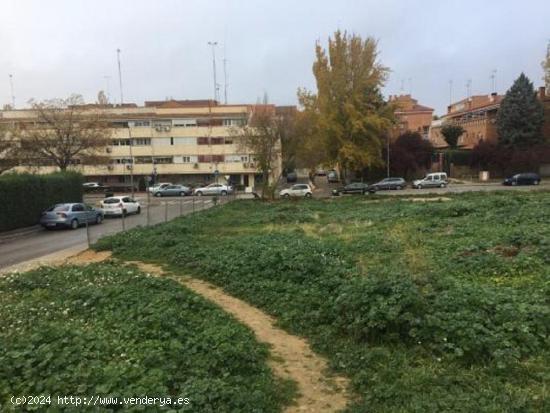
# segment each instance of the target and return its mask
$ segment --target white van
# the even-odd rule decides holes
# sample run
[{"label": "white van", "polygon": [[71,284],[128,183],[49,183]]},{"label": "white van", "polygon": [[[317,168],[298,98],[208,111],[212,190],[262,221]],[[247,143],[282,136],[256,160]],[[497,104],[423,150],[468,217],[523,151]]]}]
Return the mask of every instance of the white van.
[{"label": "white van", "polygon": [[436,187],[445,188],[448,184],[448,178],[446,173],[442,172],[438,172],[436,173],[432,173],[428,174],[422,179],[413,181],[413,188],[419,189],[432,187]]}]

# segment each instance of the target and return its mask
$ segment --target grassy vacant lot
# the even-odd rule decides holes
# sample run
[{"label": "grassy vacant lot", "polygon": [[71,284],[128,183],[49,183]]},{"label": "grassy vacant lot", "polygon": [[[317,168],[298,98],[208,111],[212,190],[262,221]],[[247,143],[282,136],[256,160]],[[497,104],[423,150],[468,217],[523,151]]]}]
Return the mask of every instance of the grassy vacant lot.
[{"label": "grassy vacant lot", "polygon": [[[222,311],[174,281],[150,277],[134,269],[108,263],[77,267],[44,268],[23,274],[0,278],[0,411],[22,410],[11,405],[10,396],[52,395],[52,404],[57,396],[83,396],[97,395],[119,397],[189,397],[189,406],[167,407],[130,408],[124,411],[191,411],[210,412],[233,411],[251,412],[255,411],[278,412],[292,390],[286,385],[276,382],[266,364],[268,349],[256,342],[251,332]],[[116,411],[123,407],[114,405],[101,408],[66,407],[62,409],[52,406],[26,406],[29,410],[46,411]]]},{"label": "grassy vacant lot", "polygon": [[349,411],[366,412],[550,412],[550,193],[486,193],[455,195],[447,202],[413,202],[403,199],[360,197],[334,200],[266,203],[241,201],[148,229],[137,229],[99,241],[98,249],[111,249],[119,257],[168,263],[177,271],[204,278],[274,315],[285,329],[307,337],[316,350],[328,356],[334,369],[349,374],[357,397]]}]

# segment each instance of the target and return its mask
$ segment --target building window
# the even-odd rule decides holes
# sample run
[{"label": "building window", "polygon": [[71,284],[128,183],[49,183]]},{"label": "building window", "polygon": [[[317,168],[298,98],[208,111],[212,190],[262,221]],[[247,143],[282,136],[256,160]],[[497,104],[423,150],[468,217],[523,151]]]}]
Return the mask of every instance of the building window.
[{"label": "building window", "polygon": [[170,137],[170,145],[174,145],[174,138],[172,137]]},{"label": "building window", "polygon": [[185,163],[191,163],[191,157],[189,156],[182,156],[182,162]]},{"label": "building window", "polygon": [[225,138],[225,144],[233,144],[233,138]]},{"label": "building window", "polygon": [[169,164],[173,163],[173,157],[154,157],[153,160],[155,164]]},{"label": "building window", "polygon": [[242,118],[226,118],[224,119],[223,120],[223,126],[242,126],[246,125],[246,119]]},{"label": "building window", "polygon": [[197,140],[197,144],[200,145],[208,145],[209,143],[209,138],[207,137],[198,137]]},{"label": "building window", "polygon": [[224,138],[216,137],[214,137],[210,139],[211,146],[212,145],[217,145],[224,144]]},{"label": "building window", "polygon": [[173,122],[173,127],[196,127],[197,125],[197,123],[196,119],[174,119]]},{"label": "building window", "polygon": [[151,145],[151,138],[134,138],[132,144],[133,142],[133,146],[147,146]]},{"label": "building window", "polygon": [[150,125],[150,121],[146,120],[148,121],[142,120],[138,120],[140,121],[135,121],[131,122],[131,126],[136,127],[149,127]]},{"label": "building window", "polygon": [[135,159],[135,163],[138,164],[151,164],[152,162],[152,157],[150,156],[145,156],[143,157],[136,157]]},{"label": "building window", "polygon": [[115,146],[130,146],[130,139],[115,139],[112,141],[112,145]]},{"label": "building window", "polygon": [[132,159],[130,158],[114,158],[113,161],[113,163],[120,164],[130,164],[132,163]]},{"label": "building window", "polygon": [[212,162],[212,156],[210,155],[198,155],[198,162],[201,163],[208,163]]}]

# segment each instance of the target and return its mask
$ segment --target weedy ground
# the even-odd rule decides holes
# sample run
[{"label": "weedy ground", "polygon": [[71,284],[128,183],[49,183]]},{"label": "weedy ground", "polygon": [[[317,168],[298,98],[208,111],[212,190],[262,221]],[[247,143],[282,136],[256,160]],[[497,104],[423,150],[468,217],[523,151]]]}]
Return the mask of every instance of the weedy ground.
[{"label": "weedy ground", "polygon": [[167,264],[176,272],[207,280],[275,317],[282,328],[307,338],[315,350],[329,357],[331,368],[350,377],[355,398],[347,410],[357,412],[550,412],[550,192],[512,193],[461,193],[435,202],[417,202],[401,197],[344,197],[340,199],[266,203],[255,201],[238,201],[154,227],[137,229],[103,239],[95,246],[99,250],[112,250],[117,257]]},{"label": "weedy ground", "polygon": [[[269,347],[257,342],[252,332],[216,306],[172,280],[153,277],[135,268],[111,262],[78,266],[71,265],[37,270],[0,277],[0,411],[21,411],[21,406],[15,406],[9,401],[12,396],[51,395],[52,405],[25,405],[24,411],[81,411],[114,412],[126,407],[123,411],[278,412],[295,397],[294,383],[276,379],[268,365]],[[55,405],[56,396],[155,397],[189,398],[191,404],[176,406],[96,406],[92,408]]]}]

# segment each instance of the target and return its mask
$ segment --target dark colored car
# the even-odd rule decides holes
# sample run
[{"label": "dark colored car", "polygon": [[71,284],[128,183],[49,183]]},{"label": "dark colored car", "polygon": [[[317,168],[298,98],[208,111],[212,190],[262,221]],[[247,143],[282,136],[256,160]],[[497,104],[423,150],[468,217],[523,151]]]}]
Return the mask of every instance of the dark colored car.
[{"label": "dark colored car", "polygon": [[384,190],[392,190],[390,189],[400,190],[406,188],[406,182],[403,178],[395,177],[389,177],[383,179],[380,181],[371,185],[369,190],[373,191]]},{"label": "dark colored car", "polygon": [[366,183],[357,182],[355,183],[351,183],[343,187],[338,188],[333,190],[332,193],[333,195],[337,196],[341,194],[364,194],[369,191],[369,185]]},{"label": "dark colored car", "polygon": [[520,173],[507,178],[504,180],[503,185],[513,186],[520,185],[536,185],[540,184],[541,180],[540,176],[535,173]]},{"label": "dark colored car", "polygon": [[154,192],[154,197],[173,196],[188,196],[192,195],[193,191],[191,188],[181,185],[168,185]]},{"label": "dark colored car", "polygon": [[288,172],[286,176],[287,183],[293,183],[297,182],[297,173],[293,171],[294,172]]},{"label": "dark colored car", "polygon": [[327,175],[327,179],[329,183],[335,183],[339,182],[339,180],[337,172],[333,170],[330,170]]},{"label": "dark colored car", "polygon": [[40,224],[47,229],[58,227],[68,227],[72,229],[76,229],[81,225],[88,223],[102,224],[104,216],[103,210],[92,207],[82,203],[66,203],[64,204],[57,204],[44,211],[40,219]]},{"label": "dark colored car", "polygon": [[88,182],[83,184],[83,188],[86,193],[90,193],[95,192],[99,193],[102,192],[106,192],[110,190],[110,188],[99,182]]}]

